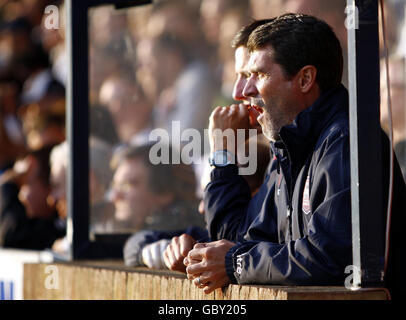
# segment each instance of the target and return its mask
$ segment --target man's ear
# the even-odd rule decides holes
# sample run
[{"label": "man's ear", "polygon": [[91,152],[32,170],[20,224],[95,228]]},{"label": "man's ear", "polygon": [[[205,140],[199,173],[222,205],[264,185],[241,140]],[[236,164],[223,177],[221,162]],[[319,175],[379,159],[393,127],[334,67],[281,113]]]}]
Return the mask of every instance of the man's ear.
[{"label": "man's ear", "polygon": [[316,84],[317,69],[312,65],[306,65],[299,71],[299,75],[298,80],[299,87],[302,93],[308,93]]}]

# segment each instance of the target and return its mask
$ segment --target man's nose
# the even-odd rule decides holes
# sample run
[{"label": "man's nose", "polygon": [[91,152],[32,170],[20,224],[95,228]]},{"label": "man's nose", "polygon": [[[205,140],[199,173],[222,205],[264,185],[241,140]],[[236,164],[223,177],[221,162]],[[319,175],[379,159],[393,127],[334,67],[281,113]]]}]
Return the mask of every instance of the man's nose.
[{"label": "man's nose", "polygon": [[233,90],[233,94],[232,95],[234,100],[241,101],[245,99],[245,95],[244,97],[243,92],[246,82],[246,78],[239,78],[235,83]]},{"label": "man's nose", "polygon": [[252,76],[247,80],[242,93],[245,99],[246,98],[251,97],[255,97],[258,95],[258,91],[255,85],[255,82]]}]

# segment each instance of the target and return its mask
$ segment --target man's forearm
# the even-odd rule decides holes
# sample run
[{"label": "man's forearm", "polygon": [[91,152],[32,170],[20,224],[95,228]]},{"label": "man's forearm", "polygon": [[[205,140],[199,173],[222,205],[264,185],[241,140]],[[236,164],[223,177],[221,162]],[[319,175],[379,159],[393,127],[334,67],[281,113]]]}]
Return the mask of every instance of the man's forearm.
[{"label": "man's forearm", "polygon": [[234,165],[230,165],[224,168],[217,168],[212,171],[212,180],[208,185],[205,191],[205,213],[209,234],[212,240],[227,239],[231,241],[237,239],[243,225],[247,211],[248,205],[251,199],[251,195],[249,187],[247,183],[242,176],[238,175],[238,168]]}]

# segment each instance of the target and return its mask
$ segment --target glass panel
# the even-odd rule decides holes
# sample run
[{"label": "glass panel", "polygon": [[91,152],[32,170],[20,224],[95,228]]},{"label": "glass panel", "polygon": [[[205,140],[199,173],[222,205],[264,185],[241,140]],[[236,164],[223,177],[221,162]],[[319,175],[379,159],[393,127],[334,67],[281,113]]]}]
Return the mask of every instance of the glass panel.
[{"label": "glass panel", "polygon": [[[204,226],[203,216],[197,213],[197,204],[202,194],[201,181],[207,181],[207,140],[204,131],[207,126],[210,113],[217,105],[229,105],[233,102],[232,93],[235,79],[234,52],[230,44],[237,32],[254,19],[268,18],[288,12],[312,14],[328,22],[333,28],[342,44],[344,60],[343,84],[347,85],[347,31],[345,27],[345,1],[263,0],[178,0],[174,1],[158,1],[154,4],[116,11],[113,6],[102,6],[89,10],[89,69],[90,73],[89,94],[91,122],[90,148],[91,162],[90,182],[91,204],[91,231],[102,232],[131,232],[146,228],[163,229],[179,229],[192,225]],[[180,136],[187,129],[195,129],[194,133],[198,132],[200,152],[193,154],[191,166],[183,157],[182,149],[193,137],[181,141]],[[157,135],[162,143],[172,142],[173,151],[155,155],[163,160],[168,154],[171,165],[155,165],[149,153]]]}]

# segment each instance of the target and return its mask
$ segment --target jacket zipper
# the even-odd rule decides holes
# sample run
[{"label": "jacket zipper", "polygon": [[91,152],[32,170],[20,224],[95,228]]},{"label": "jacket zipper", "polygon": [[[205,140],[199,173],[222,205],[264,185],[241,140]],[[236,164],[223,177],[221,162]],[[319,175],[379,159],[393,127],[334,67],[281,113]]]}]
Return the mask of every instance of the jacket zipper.
[{"label": "jacket zipper", "polygon": [[290,168],[290,178],[289,176],[290,181],[289,188],[287,210],[287,214],[289,227],[289,231],[290,239],[293,239],[292,226],[292,209],[293,185],[292,187],[293,181],[293,171],[291,157],[288,149],[285,143],[283,142],[285,146],[285,150],[286,150],[289,162]]}]

